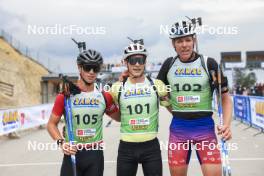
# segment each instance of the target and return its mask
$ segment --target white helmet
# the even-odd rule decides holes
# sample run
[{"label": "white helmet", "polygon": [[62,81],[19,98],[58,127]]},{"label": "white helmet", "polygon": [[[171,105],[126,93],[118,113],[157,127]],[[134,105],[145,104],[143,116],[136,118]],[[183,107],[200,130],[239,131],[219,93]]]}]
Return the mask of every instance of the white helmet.
[{"label": "white helmet", "polygon": [[147,57],[147,51],[144,46],[143,39],[139,40],[132,40],[133,43],[129,44],[130,45],[126,47],[124,51],[124,58],[122,59],[127,59],[129,56],[138,54],[145,55],[143,56]]},{"label": "white helmet", "polygon": [[191,23],[193,22],[182,21],[180,22],[176,22],[176,23],[172,25],[171,30],[169,32],[169,37],[172,39],[180,38],[185,36],[194,35],[195,33],[195,24]]}]

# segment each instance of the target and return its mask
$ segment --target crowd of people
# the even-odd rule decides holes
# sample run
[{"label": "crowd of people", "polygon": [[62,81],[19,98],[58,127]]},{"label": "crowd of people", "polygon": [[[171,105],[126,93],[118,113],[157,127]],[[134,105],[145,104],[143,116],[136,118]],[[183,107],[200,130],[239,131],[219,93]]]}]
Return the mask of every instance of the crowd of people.
[{"label": "crowd of people", "polygon": [[234,89],[234,94],[238,95],[253,96],[264,96],[264,83],[257,83],[253,86],[249,87],[244,87],[241,85],[235,86]]}]

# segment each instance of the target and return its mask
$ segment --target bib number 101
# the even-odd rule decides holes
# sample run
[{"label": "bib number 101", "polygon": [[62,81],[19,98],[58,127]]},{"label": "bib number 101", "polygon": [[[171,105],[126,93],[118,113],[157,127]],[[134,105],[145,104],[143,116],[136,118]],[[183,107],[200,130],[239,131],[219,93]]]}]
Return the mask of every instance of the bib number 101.
[{"label": "bib number 101", "polygon": [[133,109],[131,105],[127,106],[127,108],[129,111],[130,115],[135,114],[133,113],[137,114],[141,114],[142,113],[144,108],[146,108],[148,115],[150,112],[150,105],[148,103],[144,105],[144,106],[140,104],[136,104]]}]

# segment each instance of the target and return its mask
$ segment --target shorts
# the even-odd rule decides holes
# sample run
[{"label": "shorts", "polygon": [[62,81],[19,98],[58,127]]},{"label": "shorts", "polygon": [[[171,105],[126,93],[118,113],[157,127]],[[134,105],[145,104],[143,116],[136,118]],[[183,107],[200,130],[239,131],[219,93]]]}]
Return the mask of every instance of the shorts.
[{"label": "shorts", "polygon": [[190,159],[192,150],[196,150],[197,157],[201,165],[204,164],[221,164],[221,157],[219,148],[215,132],[215,127],[214,122],[211,116],[209,117],[204,117],[196,119],[187,119],[176,117],[174,116],[171,123],[170,128],[170,133],[168,149],[168,158],[170,167],[181,166],[185,166],[189,164]]},{"label": "shorts", "polygon": [[[87,150],[83,149],[83,150],[77,152],[75,156],[76,156],[76,165],[77,175],[86,176],[91,176],[89,175],[96,176],[103,176],[104,166],[104,158],[103,151],[101,150]],[[63,176],[73,176],[73,172],[72,168],[71,157],[67,155],[64,155],[63,162],[61,167],[61,171],[60,175]]]},{"label": "shorts", "polygon": [[118,152],[117,165],[117,176],[135,176],[137,172],[138,166],[138,164],[142,164],[143,172],[145,176],[162,176],[162,165],[161,152],[159,142],[157,138],[154,139],[149,141],[143,142],[136,142],[138,143],[120,141]]}]

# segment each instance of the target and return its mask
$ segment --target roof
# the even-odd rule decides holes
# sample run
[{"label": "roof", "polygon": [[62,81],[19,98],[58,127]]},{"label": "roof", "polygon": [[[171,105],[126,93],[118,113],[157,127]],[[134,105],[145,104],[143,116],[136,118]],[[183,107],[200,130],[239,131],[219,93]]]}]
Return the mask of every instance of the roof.
[{"label": "roof", "polygon": [[223,52],[219,53],[221,54],[221,58],[225,56],[241,56],[241,51],[236,51],[232,52]]},{"label": "roof", "polygon": [[[44,76],[42,76],[42,81],[56,80],[60,79],[59,76],[59,74],[54,73]],[[73,79],[77,80],[79,78],[79,74],[77,73],[67,73],[63,75],[67,76],[69,79]]]},{"label": "roof", "polygon": [[246,54],[247,58],[249,56],[253,56],[260,55],[264,56],[264,51],[247,51]]}]

